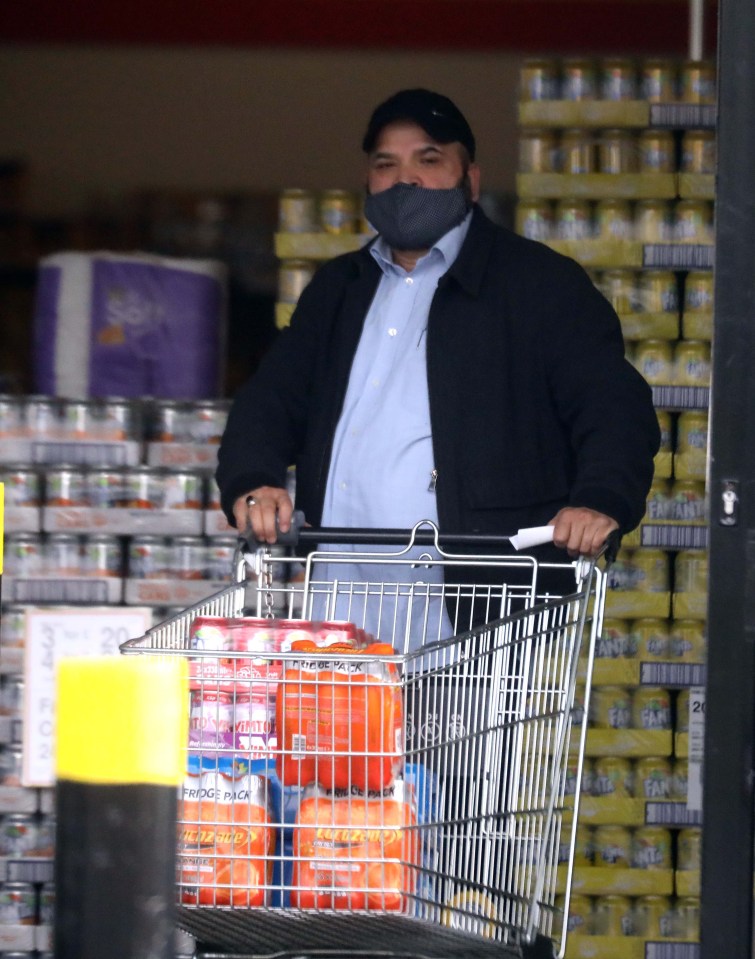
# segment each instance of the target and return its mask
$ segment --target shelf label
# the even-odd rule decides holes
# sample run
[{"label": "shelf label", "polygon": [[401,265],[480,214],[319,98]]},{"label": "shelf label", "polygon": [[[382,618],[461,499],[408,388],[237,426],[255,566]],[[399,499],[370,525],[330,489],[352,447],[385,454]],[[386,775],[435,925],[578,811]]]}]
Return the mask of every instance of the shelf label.
[{"label": "shelf label", "polygon": [[120,655],[119,648],[124,641],[142,636],[151,625],[152,614],[149,608],[102,607],[79,609],[28,609],[26,619],[26,648],[24,675],[22,782],[24,786],[44,787],[55,785],[54,754],[56,669],[59,659],[72,656],[86,657]]},{"label": "shelf label", "polygon": [[640,662],[640,684],[659,687],[669,686],[696,687],[705,682],[706,668],[705,664],[662,662]]},{"label": "shelf label", "polygon": [[689,706],[689,736],[688,759],[688,794],[687,805],[688,809],[702,810],[702,773],[704,738],[705,706],[705,687],[694,687],[690,689]]},{"label": "shelf label", "polygon": [[22,859],[16,860],[10,859],[6,861],[6,881],[15,882],[47,883],[54,880],[54,867],[52,859]]},{"label": "shelf label", "polygon": [[645,825],[660,826],[695,826],[702,825],[702,815],[700,810],[691,809],[683,802],[658,801],[660,802],[647,802],[645,809]]},{"label": "shelf label", "polygon": [[645,959],[699,959],[700,953],[700,947],[699,943],[687,942],[672,942],[668,943],[647,941],[645,945]]},{"label": "shelf label", "polygon": [[46,464],[73,463],[84,465],[109,466],[114,467],[132,465],[138,462],[139,444],[135,441],[97,441],[33,440],[31,444],[31,459],[33,463]]}]

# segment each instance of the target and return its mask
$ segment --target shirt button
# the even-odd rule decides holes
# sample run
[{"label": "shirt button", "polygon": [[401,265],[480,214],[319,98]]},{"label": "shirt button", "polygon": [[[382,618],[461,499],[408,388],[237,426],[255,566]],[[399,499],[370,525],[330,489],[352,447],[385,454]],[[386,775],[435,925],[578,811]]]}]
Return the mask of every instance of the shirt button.
[{"label": "shirt button", "polygon": [[342,481],[339,485],[341,490],[345,490],[348,488],[348,484],[344,481]]},{"label": "shirt button", "polygon": [[370,384],[374,387],[378,387],[380,384],[380,380],[377,378],[373,378]]},{"label": "shirt button", "polygon": [[413,281],[414,282],[412,277],[407,277],[405,281],[406,285],[413,285]]},{"label": "shirt button", "polygon": [[389,336],[394,337],[396,336],[398,332],[396,328],[389,328],[388,333]]}]

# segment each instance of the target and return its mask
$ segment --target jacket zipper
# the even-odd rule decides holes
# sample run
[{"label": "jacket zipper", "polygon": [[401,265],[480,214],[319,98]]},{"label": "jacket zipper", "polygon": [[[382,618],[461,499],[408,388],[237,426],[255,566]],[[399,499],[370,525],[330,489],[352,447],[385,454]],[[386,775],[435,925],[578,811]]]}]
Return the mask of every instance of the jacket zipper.
[{"label": "jacket zipper", "polygon": [[437,468],[432,468],[430,475],[430,480],[428,488],[428,492],[435,493],[436,491],[438,476],[438,472]]}]

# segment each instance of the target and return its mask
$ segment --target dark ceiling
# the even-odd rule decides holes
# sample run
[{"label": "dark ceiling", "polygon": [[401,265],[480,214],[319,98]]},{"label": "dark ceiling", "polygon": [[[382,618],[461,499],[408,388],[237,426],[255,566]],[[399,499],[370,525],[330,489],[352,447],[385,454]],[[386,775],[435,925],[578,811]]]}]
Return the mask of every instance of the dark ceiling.
[{"label": "dark ceiling", "polygon": [[[28,43],[55,43],[242,46],[247,47],[328,47],[378,49],[498,50],[526,54],[554,53],[687,55],[689,27],[688,0],[262,0],[76,0],[75,4],[51,0],[8,1],[0,8],[0,38],[6,41]],[[705,27],[706,53],[715,47],[716,3],[706,0]]]}]

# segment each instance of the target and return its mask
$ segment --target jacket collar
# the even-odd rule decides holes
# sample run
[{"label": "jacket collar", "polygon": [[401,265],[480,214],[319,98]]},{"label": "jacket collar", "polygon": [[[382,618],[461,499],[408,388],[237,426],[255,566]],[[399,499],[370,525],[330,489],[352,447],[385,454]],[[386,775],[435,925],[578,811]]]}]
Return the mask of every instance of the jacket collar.
[{"label": "jacket collar", "polygon": [[479,293],[496,234],[496,228],[479,206],[475,204],[469,230],[458,256],[443,280],[453,277],[468,294],[475,296]]}]

